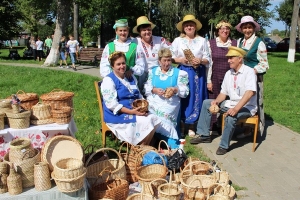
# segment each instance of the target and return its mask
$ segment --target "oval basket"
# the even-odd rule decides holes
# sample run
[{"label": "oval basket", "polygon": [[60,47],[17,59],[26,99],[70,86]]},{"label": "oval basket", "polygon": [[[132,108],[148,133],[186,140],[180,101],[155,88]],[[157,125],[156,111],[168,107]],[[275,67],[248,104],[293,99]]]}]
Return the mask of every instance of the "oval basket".
[{"label": "oval basket", "polygon": [[139,108],[138,111],[141,112],[148,112],[148,108],[149,104],[147,100],[143,99],[137,99],[133,101],[132,105],[133,109],[138,108]]},{"label": "oval basket", "polygon": [[84,169],[82,160],[81,160],[74,158],[65,158],[56,162],[54,166],[54,173],[56,178],[61,179],[71,179],[79,176],[83,174]]},{"label": "oval basket", "polygon": [[48,140],[47,141],[42,149],[41,156],[41,160],[48,163],[50,171],[53,171],[55,163],[60,160],[66,158],[75,158],[80,160],[84,160],[84,155],[83,148],[80,142],[74,138],[70,136],[60,135],[58,135],[53,137]]},{"label": "oval basket", "polygon": [[72,108],[73,107],[73,103],[72,99],[74,95],[74,93],[73,92],[69,92],[63,91],[59,89],[55,89],[48,93],[44,94],[40,96],[44,104],[49,104],[53,110],[60,109],[63,107],[68,106]]},{"label": "oval basket", "polygon": [[39,103],[33,106],[32,107],[32,112],[31,119],[36,120],[43,120],[51,118],[51,106],[46,104]]},{"label": "oval basket", "polygon": [[8,116],[8,121],[10,128],[19,129],[25,129],[29,127],[30,123],[30,118],[31,112],[29,111],[24,111],[24,110],[19,113],[14,113],[6,112],[7,118]]}]

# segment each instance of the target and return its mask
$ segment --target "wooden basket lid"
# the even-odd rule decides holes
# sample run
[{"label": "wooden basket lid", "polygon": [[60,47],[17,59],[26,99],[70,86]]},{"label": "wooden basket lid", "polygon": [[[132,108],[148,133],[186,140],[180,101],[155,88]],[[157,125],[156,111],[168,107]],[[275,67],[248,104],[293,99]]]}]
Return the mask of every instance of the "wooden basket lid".
[{"label": "wooden basket lid", "polygon": [[55,163],[60,160],[66,158],[75,158],[83,161],[84,157],[84,153],[83,148],[80,142],[76,139],[70,136],[60,135],[59,135],[52,138],[47,141],[42,149],[41,158],[42,162],[48,162],[50,171],[53,171]]}]

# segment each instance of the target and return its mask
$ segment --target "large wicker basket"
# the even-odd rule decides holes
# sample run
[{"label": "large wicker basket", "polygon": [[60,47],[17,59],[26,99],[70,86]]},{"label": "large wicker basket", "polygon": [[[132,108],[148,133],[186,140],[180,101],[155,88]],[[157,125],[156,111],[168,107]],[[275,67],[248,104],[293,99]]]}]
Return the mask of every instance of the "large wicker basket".
[{"label": "large wicker basket", "polygon": [[63,91],[59,89],[55,89],[48,93],[44,94],[40,96],[44,104],[49,104],[53,110],[58,110],[62,108],[63,107],[68,106],[72,108],[73,106],[73,101],[72,101],[74,94],[73,92],[69,92]]},{"label": "large wicker basket", "polygon": [[36,105],[39,101],[38,95],[35,93],[25,93],[24,91],[20,90],[16,93],[16,94],[20,100],[21,102],[20,106],[22,106],[20,107],[25,110],[29,110],[33,107],[32,106]]},{"label": "large wicker basket", "polygon": [[6,116],[7,115],[10,128],[19,129],[25,129],[29,127],[30,125],[30,118],[31,112],[29,111],[24,111],[24,110],[19,113],[14,113],[6,112]]}]

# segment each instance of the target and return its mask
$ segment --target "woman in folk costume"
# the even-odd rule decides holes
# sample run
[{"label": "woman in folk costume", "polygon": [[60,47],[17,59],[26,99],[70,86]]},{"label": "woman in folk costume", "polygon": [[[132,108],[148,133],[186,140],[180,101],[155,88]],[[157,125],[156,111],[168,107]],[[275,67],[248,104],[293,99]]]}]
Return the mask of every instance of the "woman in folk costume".
[{"label": "woman in folk costume", "polygon": [[[265,124],[264,110],[263,101],[263,76],[266,72],[269,67],[267,56],[267,50],[264,42],[260,38],[255,35],[255,31],[256,32],[260,30],[260,25],[254,20],[252,16],[242,16],[240,23],[236,26],[236,30],[244,34],[243,38],[238,39],[237,46],[241,48],[247,52],[246,56],[244,58],[244,64],[254,69],[254,70],[257,75],[257,96],[258,114],[260,122],[260,130],[261,134],[263,133]],[[244,133],[237,136],[237,138],[242,138],[253,135],[249,128],[246,128]]]},{"label": "woman in folk costume", "polygon": [[[229,46],[236,46],[237,42],[236,40],[232,40],[230,37],[231,28],[232,28],[231,24],[225,21],[220,21],[216,26],[215,36],[218,36],[214,39],[209,40],[208,45],[211,57],[210,67],[208,68],[207,79],[207,88],[209,92],[209,99],[216,99],[219,94],[221,90],[221,87],[225,74],[230,68],[228,61],[228,59],[225,55],[227,54]],[[221,124],[217,122],[217,115],[212,115],[211,127],[211,131],[218,131],[219,134],[221,134]]]},{"label": "woman in folk costume", "polygon": [[149,144],[154,134],[156,128],[160,121],[157,116],[139,111],[139,108],[133,108],[132,105],[133,101],[137,99],[141,99],[142,97],[137,87],[137,82],[135,76],[127,77],[125,76],[126,70],[126,59],[123,52],[115,52],[110,55],[109,60],[113,71],[103,78],[103,81],[101,85],[101,92],[103,99],[104,120],[110,129],[119,140],[128,142],[133,145],[142,144]]},{"label": "woman in folk costume", "polygon": [[152,34],[152,29],[156,26],[151,22],[150,22],[146,16],[142,16],[137,19],[137,24],[133,29],[133,33],[139,34],[139,36],[134,40],[137,44],[138,45],[137,50],[137,52],[139,56],[143,56],[143,59],[145,59],[145,68],[144,73],[143,75],[139,77],[138,84],[141,92],[144,93],[144,85],[147,80],[148,76],[148,72],[155,66],[159,66],[158,59],[158,51],[162,48],[170,48],[170,43],[163,38],[164,37],[154,36]]},{"label": "woman in folk costume", "polygon": [[157,128],[156,132],[167,138],[169,146],[173,148],[172,144],[179,144],[179,139],[178,134],[176,128],[177,124],[177,120],[180,109],[180,104],[181,98],[185,98],[189,94],[188,83],[188,74],[184,71],[172,66],[172,55],[169,49],[164,48],[159,50],[158,54],[159,58],[159,66],[152,68],[149,72],[148,80],[145,85],[145,94],[149,103],[149,112],[158,116],[161,121],[161,125]]},{"label": "woman in folk costume", "polygon": [[[181,118],[185,126],[184,130],[184,134],[188,133],[191,137],[195,135],[194,129],[194,125],[198,120],[203,100],[207,99],[208,95],[206,81],[206,66],[209,66],[210,57],[207,42],[204,38],[198,35],[197,32],[201,29],[202,25],[199,20],[196,19],[194,15],[185,15],[183,20],[178,23],[176,27],[182,34],[173,41],[171,49],[173,58],[175,62],[179,64],[178,68],[188,73],[189,83],[189,95],[185,98],[181,100]],[[188,55],[184,52],[188,50],[194,55],[192,59],[188,60]]]},{"label": "woman in folk costume", "polygon": [[101,60],[100,65],[100,76],[103,78],[109,74],[112,70],[112,69],[109,62],[109,55],[116,51],[120,51],[125,53],[126,59],[126,76],[128,77],[132,75],[132,74],[137,75],[139,76],[143,74],[145,66],[142,56],[137,55],[136,49],[137,47],[136,43],[132,42],[131,38],[130,37],[128,38],[129,33],[129,29],[127,20],[125,19],[120,19],[115,22],[115,23],[113,27],[115,29],[116,35],[116,39],[105,46],[105,48],[103,51]]}]

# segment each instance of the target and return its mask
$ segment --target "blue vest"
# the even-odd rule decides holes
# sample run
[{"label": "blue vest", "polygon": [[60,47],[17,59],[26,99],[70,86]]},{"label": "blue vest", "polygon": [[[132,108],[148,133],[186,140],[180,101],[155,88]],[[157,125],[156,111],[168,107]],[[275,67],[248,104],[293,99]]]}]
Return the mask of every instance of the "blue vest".
[{"label": "blue vest", "polygon": [[[113,72],[112,72],[107,76],[112,79],[116,87],[117,95],[117,101],[125,107],[129,109],[132,109],[131,103],[136,99],[139,99],[139,93],[138,89],[133,89],[133,93],[131,93],[127,87],[117,78]],[[107,123],[127,123],[136,122],[136,115],[131,115],[123,113],[117,113],[115,116],[112,111],[106,107],[105,103],[103,101],[104,115],[104,121]],[[136,86],[136,84],[133,78],[128,79],[128,80],[131,86],[132,85]]]},{"label": "blue vest", "polygon": [[173,68],[173,75],[168,77],[166,80],[160,80],[159,76],[157,75],[155,75],[155,71],[156,71],[158,67],[154,67],[152,70],[153,77],[152,79],[152,83],[153,87],[161,88],[165,90],[166,88],[171,87],[175,87],[177,84],[178,77],[179,73],[179,69],[177,68]]}]

